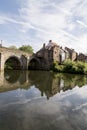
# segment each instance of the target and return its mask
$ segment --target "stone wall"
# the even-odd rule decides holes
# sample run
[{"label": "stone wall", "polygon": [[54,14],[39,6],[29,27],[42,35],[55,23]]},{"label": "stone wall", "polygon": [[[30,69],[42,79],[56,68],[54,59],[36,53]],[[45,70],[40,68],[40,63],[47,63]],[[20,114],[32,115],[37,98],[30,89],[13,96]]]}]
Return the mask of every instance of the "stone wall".
[{"label": "stone wall", "polygon": [[87,62],[87,56],[81,53],[77,56],[77,59],[78,61]]},{"label": "stone wall", "polygon": [[14,61],[15,59],[19,62],[21,67],[18,69],[23,69],[21,70],[26,69],[28,69],[28,65],[29,59],[31,56],[31,54],[18,50],[11,49],[3,47],[0,47],[0,70],[4,70],[5,64],[7,60],[11,58],[12,60],[12,57]]},{"label": "stone wall", "polygon": [[68,55],[68,59],[72,59],[70,60],[75,61],[77,58],[77,52],[74,51],[74,49],[71,49],[67,47],[65,47],[66,52],[67,50]]}]

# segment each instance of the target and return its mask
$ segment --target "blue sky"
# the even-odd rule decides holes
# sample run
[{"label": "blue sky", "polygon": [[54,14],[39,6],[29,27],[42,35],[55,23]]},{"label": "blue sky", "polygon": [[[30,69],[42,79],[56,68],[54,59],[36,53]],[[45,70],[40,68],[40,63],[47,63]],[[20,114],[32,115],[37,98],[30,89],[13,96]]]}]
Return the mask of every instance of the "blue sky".
[{"label": "blue sky", "polygon": [[45,43],[47,44],[50,39],[57,43],[61,46],[65,47],[66,46],[73,48],[78,52],[80,52],[87,53],[87,5],[87,0],[3,0],[1,1],[0,2],[0,39],[3,40],[3,46],[9,46],[14,45],[18,47],[25,44],[28,45],[28,44],[32,46],[33,47],[35,52],[41,48],[44,42]]}]

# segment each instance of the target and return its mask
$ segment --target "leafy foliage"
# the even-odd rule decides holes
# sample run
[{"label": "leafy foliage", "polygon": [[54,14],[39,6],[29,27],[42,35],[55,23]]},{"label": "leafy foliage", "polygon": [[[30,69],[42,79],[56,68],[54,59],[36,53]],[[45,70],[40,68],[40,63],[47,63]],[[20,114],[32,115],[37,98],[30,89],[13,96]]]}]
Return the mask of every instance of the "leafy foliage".
[{"label": "leafy foliage", "polygon": [[63,66],[61,65],[59,65],[59,63],[55,61],[52,65],[51,67],[51,71],[52,70],[56,72],[62,72],[63,70]]},{"label": "leafy foliage", "polygon": [[13,63],[9,61],[10,62],[6,62],[5,67],[5,69],[9,69],[12,70],[14,65],[14,63]]},{"label": "leafy foliage", "polygon": [[79,61],[75,62],[70,60],[66,60],[63,65],[59,65],[57,62],[54,62],[51,68],[53,71],[58,72],[70,73],[74,73],[77,74],[75,73],[80,74],[87,74],[87,63],[86,63]]},{"label": "leafy foliage", "polygon": [[29,53],[33,53],[33,48],[29,45],[24,45],[20,47],[19,50],[21,50]]}]

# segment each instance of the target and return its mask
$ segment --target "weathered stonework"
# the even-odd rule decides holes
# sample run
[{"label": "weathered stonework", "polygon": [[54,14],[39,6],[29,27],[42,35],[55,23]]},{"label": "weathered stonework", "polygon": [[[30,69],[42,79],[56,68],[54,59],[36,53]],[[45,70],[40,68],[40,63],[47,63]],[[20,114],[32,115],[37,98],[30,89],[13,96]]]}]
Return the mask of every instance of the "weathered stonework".
[{"label": "weathered stonework", "polygon": [[11,49],[3,47],[0,47],[0,70],[4,70],[5,64],[7,60],[12,60],[14,64],[15,69],[19,69],[24,70],[26,69],[27,71],[28,67],[28,66],[31,55],[28,53],[23,52],[23,51]]},{"label": "weathered stonework", "polygon": [[15,69],[28,70],[28,69],[37,70],[49,70],[54,61],[58,62],[59,64],[63,64],[63,62],[67,59],[71,59],[73,61],[79,60],[80,61],[87,62],[87,56],[83,54],[82,53],[78,55],[77,52],[74,51],[74,49],[71,49],[67,47],[64,48],[66,49],[64,49],[57,44],[53,42],[52,41],[51,39],[47,45],[43,44],[43,47],[37,52],[35,54],[31,55],[28,53],[22,52],[24,51],[17,50],[6,48],[1,46],[0,49],[0,70],[4,70],[6,61],[10,60],[8,59],[12,60],[15,65],[14,66]]},{"label": "weathered stonework", "polygon": [[68,53],[68,57],[67,58],[72,60],[73,61],[77,60],[77,54],[78,56],[77,52],[74,51],[74,49],[71,49],[67,47],[65,47],[65,49]]},{"label": "weathered stonework", "polygon": [[77,58],[77,53],[72,49],[66,47],[65,49],[61,49],[63,48],[61,47],[55,43],[50,40],[48,44],[49,45],[44,46],[46,45],[44,43],[43,46],[37,53],[33,55],[30,61],[29,68],[29,69],[44,70],[49,70],[54,61],[56,61],[60,64],[61,64],[67,59],[72,59],[70,60],[75,61]]},{"label": "weathered stonework", "polygon": [[77,59],[78,61],[87,62],[87,56],[82,53],[80,53],[77,57]]},{"label": "weathered stonework", "polygon": [[[49,70],[50,68],[50,67],[54,61],[56,61],[60,63],[61,62],[61,58],[62,52],[59,51],[61,50],[60,46],[50,40],[47,46],[46,47],[44,43],[43,45],[43,49],[42,47],[32,58],[30,62],[29,68],[32,69],[45,70]],[[65,55],[65,52],[64,53]]]}]

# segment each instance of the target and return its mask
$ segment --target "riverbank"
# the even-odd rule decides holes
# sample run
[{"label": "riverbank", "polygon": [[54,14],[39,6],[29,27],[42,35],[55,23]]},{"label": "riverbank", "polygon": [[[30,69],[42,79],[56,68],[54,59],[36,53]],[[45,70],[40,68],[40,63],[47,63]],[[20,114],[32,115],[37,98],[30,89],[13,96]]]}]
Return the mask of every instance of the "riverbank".
[{"label": "riverbank", "polygon": [[87,74],[87,63],[79,61],[75,61],[67,60],[61,65],[57,63],[59,62],[54,62],[52,66],[51,65],[51,70],[55,72],[61,72],[65,73],[78,74]]}]

